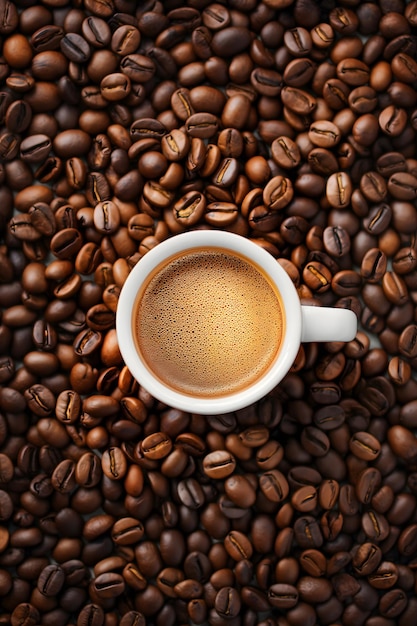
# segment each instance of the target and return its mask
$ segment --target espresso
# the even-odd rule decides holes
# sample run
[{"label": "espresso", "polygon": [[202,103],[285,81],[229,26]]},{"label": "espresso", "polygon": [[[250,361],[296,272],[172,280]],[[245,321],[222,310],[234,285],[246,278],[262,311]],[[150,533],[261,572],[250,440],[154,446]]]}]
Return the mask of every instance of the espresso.
[{"label": "espresso", "polygon": [[278,354],[284,329],[283,309],[277,292],[260,268],[239,255],[220,248],[208,248],[189,251],[170,258],[157,267],[140,291],[134,309],[133,320],[137,349],[152,374],[176,391],[198,397],[219,397],[237,392],[251,385],[264,375]]}]

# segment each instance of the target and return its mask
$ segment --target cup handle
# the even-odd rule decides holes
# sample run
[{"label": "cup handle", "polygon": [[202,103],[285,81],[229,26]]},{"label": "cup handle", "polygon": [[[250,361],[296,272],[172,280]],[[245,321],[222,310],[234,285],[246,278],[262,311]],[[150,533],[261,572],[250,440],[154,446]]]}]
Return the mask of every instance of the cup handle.
[{"label": "cup handle", "polygon": [[301,342],[308,342],[339,341],[348,342],[355,338],[357,330],[357,318],[354,312],[348,309],[328,307],[301,305],[302,317],[302,325]]}]

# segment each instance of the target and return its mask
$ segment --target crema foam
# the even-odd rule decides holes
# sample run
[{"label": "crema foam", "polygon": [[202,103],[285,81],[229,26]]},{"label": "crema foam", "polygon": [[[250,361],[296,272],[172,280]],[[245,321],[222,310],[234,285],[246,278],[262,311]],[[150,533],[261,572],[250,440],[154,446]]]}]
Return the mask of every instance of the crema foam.
[{"label": "crema foam", "polygon": [[156,268],[138,294],[133,313],[133,321],[137,348],[148,369],[166,385],[179,392],[200,397],[219,397],[240,391],[256,382],[271,366],[278,354],[284,330],[283,310],[278,293],[260,268],[240,255],[222,249],[209,248],[187,251],[165,261]]}]

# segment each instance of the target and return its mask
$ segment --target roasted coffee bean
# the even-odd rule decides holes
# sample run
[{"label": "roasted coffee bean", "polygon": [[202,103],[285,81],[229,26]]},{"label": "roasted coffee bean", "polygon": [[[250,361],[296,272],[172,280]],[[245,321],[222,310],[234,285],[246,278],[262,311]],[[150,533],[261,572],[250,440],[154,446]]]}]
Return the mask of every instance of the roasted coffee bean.
[{"label": "roasted coffee bean", "polygon": [[293,607],[297,604],[299,596],[298,592],[296,587],[283,583],[274,583],[268,590],[268,599],[272,606],[283,609],[289,609]]},{"label": "roasted coffee bean", "polygon": [[396,384],[401,385],[406,384],[410,378],[411,374],[411,368],[409,364],[404,360],[400,357],[394,356],[389,362],[387,370],[390,377]]},{"label": "roasted coffee bean", "polygon": [[232,531],[227,534],[224,540],[224,545],[227,552],[231,558],[235,561],[240,561],[244,559],[250,559],[253,552],[253,548],[251,543],[247,537],[242,533],[238,531]]},{"label": "roasted coffee bean", "polygon": [[412,554],[415,548],[416,540],[416,525],[408,525],[402,532],[399,537],[398,542],[399,553],[407,556]]},{"label": "roasted coffee bean", "polygon": [[61,230],[54,235],[51,241],[51,250],[56,257],[60,259],[68,259],[73,257],[80,249],[82,245],[82,240],[81,233],[74,228],[66,228]]},{"label": "roasted coffee bean", "polygon": [[317,521],[313,517],[304,515],[296,520],[294,527],[294,536],[299,546],[303,548],[320,548],[323,542],[323,537]]},{"label": "roasted coffee bean", "polygon": [[178,489],[178,496],[183,505],[191,509],[198,509],[203,506],[205,500],[204,493],[201,487],[194,478],[188,478],[187,479],[181,480],[178,484],[177,491]]},{"label": "roasted coffee bean", "polygon": [[381,599],[379,605],[381,615],[388,618],[397,617],[403,612],[406,607],[407,603],[407,597],[404,591],[399,589],[392,589],[384,594]]},{"label": "roasted coffee bean", "polygon": [[[6,126],[11,133],[23,133],[29,126],[32,119],[32,114],[31,109],[27,102],[22,100],[18,100],[13,102],[8,106],[5,118]],[[22,144],[20,144],[20,150],[22,150]],[[28,142],[28,139],[23,140]]]},{"label": "roasted coffee bean", "polygon": [[30,219],[32,224],[36,229],[39,232],[43,235],[50,236],[54,234],[56,227],[56,223],[54,215],[47,203],[39,202],[31,206],[29,210]]},{"label": "roasted coffee bean", "polygon": [[257,450],[256,457],[256,461],[258,466],[262,469],[272,469],[277,466],[282,458],[283,454],[283,449],[281,445],[277,442],[269,441],[263,446]]},{"label": "roasted coffee bean", "polygon": [[384,275],[387,267],[387,259],[385,253],[377,248],[372,248],[366,252],[362,260],[361,267],[361,274],[366,281],[370,282],[379,282]]},{"label": "roasted coffee bean", "polygon": [[360,115],[372,112],[376,107],[378,101],[377,98],[377,91],[371,86],[363,85],[353,89],[348,98],[351,109],[356,113]]},{"label": "roasted coffee bean", "polygon": [[303,447],[306,451],[315,456],[324,456],[328,450],[330,446],[328,438],[322,431],[312,426],[307,426],[303,431],[301,441]]},{"label": "roasted coffee bean", "polygon": [[218,186],[222,188],[226,188],[231,186],[236,180],[238,175],[239,166],[237,160],[233,158],[226,158],[221,161],[218,168],[213,177],[213,183]]},{"label": "roasted coffee bean", "polygon": [[290,169],[298,166],[300,162],[301,156],[297,145],[290,137],[279,137],[273,141],[271,145],[271,153],[272,157],[277,164],[285,169]]},{"label": "roasted coffee bean", "polygon": [[103,610],[101,606],[95,603],[90,603],[85,605],[82,609],[79,614],[77,623],[81,626],[86,626],[87,624],[91,624],[94,626],[102,626],[104,623],[105,615]]},{"label": "roasted coffee bean", "polygon": [[169,161],[178,161],[184,158],[188,152],[190,146],[190,142],[187,134],[178,129],[173,129],[172,131],[164,136],[161,141],[161,148],[163,153]]},{"label": "roasted coffee bean", "polygon": [[123,57],[120,63],[120,70],[134,82],[139,83],[145,83],[152,78],[156,70],[155,64],[153,60],[141,54],[133,53],[134,54],[129,54]]},{"label": "roasted coffee bean", "polygon": [[89,309],[86,315],[86,321],[89,327],[97,331],[104,331],[110,329],[114,324],[114,313],[108,308],[103,304],[97,304]]},{"label": "roasted coffee bean", "polygon": [[270,69],[260,67],[262,68],[256,68],[251,72],[250,79],[251,84],[257,93],[270,98],[277,97],[281,92],[283,85],[282,75],[277,71]]},{"label": "roasted coffee bean", "polygon": [[94,352],[101,346],[102,342],[102,335],[99,331],[95,331],[90,329],[85,329],[80,332],[74,339],[74,352],[80,356],[87,356]]},{"label": "roasted coffee bean", "polygon": [[273,502],[279,502],[284,499],[285,499],[288,494],[289,488],[288,483],[282,473],[275,469],[266,472],[259,478],[259,486],[266,497]]},{"label": "roasted coffee bean", "polygon": [[394,272],[389,272],[389,271],[384,274],[382,281],[382,284],[385,296],[388,300],[394,304],[400,305],[405,304],[408,300],[408,290],[405,281],[399,276]]},{"label": "roasted coffee bean", "polygon": [[174,193],[165,188],[161,185],[153,181],[149,181],[145,183],[143,191],[143,195],[146,201],[153,207],[157,210],[168,208],[171,205],[174,198]]},{"label": "roasted coffee bean", "polygon": [[38,52],[45,50],[53,50],[59,47],[59,43],[64,35],[62,28],[49,24],[41,27],[32,34],[30,42],[34,49]]},{"label": "roasted coffee bean", "polygon": [[35,624],[39,621],[40,617],[40,613],[38,609],[34,606],[28,602],[20,602],[13,607],[13,611],[11,617],[14,623],[19,624],[25,624],[30,625]]},{"label": "roasted coffee bean", "polygon": [[158,460],[163,458],[169,454],[172,448],[172,442],[170,438],[165,433],[157,432],[150,435],[143,440],[141,446],[142,451],[145,457],[154,460]]},{"label": "roasted coffee bean", "polygon": [[94,16],[91,16],[84,19],[82,23],[82,31],[83,35],[88,42],[95,47],[100,48],[107,46],[110,42],[111,38],[111,31],[105,20]]},{"label": "roasted coffee bean", "polygon": [[26,390],[24,395],[28,406],[32,412],[41,417],[47,416],[51,415],[55,407],[56,401],[52,392],[46,387],[40,384],[34,384]]},{"label": "roasted coffee bean", "polygon": [[201,16],[203,21],[204,25],[211,30],[219,30],[225,27],[229,24],[230,20],[230,15],[228,10],[222,5],[217,3],[213,3],[206,7],[203,11]]},{"label": "roasted coffee bean", "polygon": [[69,459],[65,459],[58,464],[54,470],[51,477],[53,487],[59,492],[64,494],[69,493],[74,489],[76,483],[75,478],[75,466],[74,462]]},{"label": "roasted coffee bean", "polygon": [[221,226],[225,227],[230,225],[238,218],[238,207],[234,203],[224,202],[210,202],[205,209],[204,218],[206,222],[213,226]]},{"label": "roasted coffee bean", "polygon": [[252,506],[256,499],[256,493],[249,481],[244,476],[232,475],[225,480],[225,492],[227,496],[231,501],[233,503],[242,508]]},{"label": "roasted coffee bean", "polygon": [[392,262],[393,268],[396,273],[400,275],[407,274],[413,270],[417,265],[417,258],[412,248],[401,248],[394,257]]},{"label": "roasted coffee bean", "polygon": [[0,358],[0,382],[4,383],[11,379],[15,372],[15,367],[14,360],[9,357],[5,356]]},{"label": "roasted coffee bean", "polygon": [[244,147],[244,142],[242,133],[238,130],[234,128],[227,128],[219,132],[217,143],[217,147],[213,144],[209,144],[206,154],[204,166],[202,170],[202,175],[209,175],[212,169],[216,169],[219,164],[221,159],[221,154],[225,157],[238,157],[243,153]]},{"label": "roasted coffee bean", "polygon": [[60,49],[69,60],[78,63],[84,63],[90,58],[90,47],[85,39],[76,33],[67,33],[60,41]]},{"label": "roasted coffee bean", "polygon": [[370,503],[371,500],[376,490],[379,486],[381,481],[381,475],[379,471],[375,468],[369,468],[365,469],[361,472],[356,485],[356,494],[359,500],[364,503]]},{"label": "roasted coffee bean", "polygon": [[144,528],[140,521],[134,518],[127,517],[116,521],[112,529],[112,539],[119,545],[132,545],[141,539],[144,533]]},{"label": "roasted coffee bean", "polygon": [[227,618],[231,618],[235,617],[239,614],[241,606],[241,602],[240,597],[238,592],[235,588],[231,587],[222,587],[218,592],[216,596],[214,605],[217,612],[220,616],[227,616]]},{"label": "roasted coffee bean", "polygon": [[[323,148],[313,148],[308,155],[308,161],[314,173],[328,175],[337,172],[339,168],[342,164],[342,160],[337,161],[336,157],[328,150]],[[348,147],[346,151],[344,146],[342,144],[339,154],[345,154],[349,151]]]},{"label": "roasted coffee bean", "polygon": [[9,482],[13,477],[13,464],[10,458],[3,454],[0,454],[0,484],[4,484]]},{"label": "roasted coffee bean", "polygon": [[293,87],[301,87],[310,82],[314,75],[316,67],[314,61],[313,61],[307,57],[299,57],[301,58],[296,58],[289,62],[284,71],[283,76],[285,83]]},{"label": "roasted coffee bean", "polygon": [[40,134],[36,134],[23,140],[20,145],[20,155],[23,160],[29,163],[36,163],[43,162],[46,158],[51,149],[52,145],[50,138],[46,135]]},{"label": "roasted coffee bean", "polygon": [[378,440],[369,433],[361,432],[359,431],[354,434],[350,440],[349,445],[351,451],[354,455],[363,460],[368,461],[376,459],[380,453],[380,444]]},{"label": "roasted coffee bean", "polygon": [[331,173],[326,185],[326,196],[332,207],[341,209],[346,208],[350,202],[352,193],[352,183],[348,174],[344,172]]},{"label": "roasted coffee bean", "polygon": [[275,211],[282,209],[289,204],[293,196],[293,187],[290,179],[282,176],[276,176],[270,180],[264,189],[263,194],[263,199],[264,203],[270,210]]},{"label": "roasted coffee bean", "polygon": [[219,124],[217,117],[208,113],[196,113],[187,117],[185,124],[185,128],[188,135],[192,137],[196,137],[204,139],[208,139],[214,136],[217,132]]},{"label": "roasted coffee bean", "polygon": [[227,128],[231,127],[240,130],[245,128],[249,115],[250,115],[251,105],[250,99],[243,92],[230,96],[224,105],[221,117],[221,121],[224,127]]},{"label": "roasted coffee bean", "polygon": [[238,54],[244,50],[249,46],[251,39],[250,31],[247,28],[238,26],[229,26],[220,30],[214,34],[210,44],[210,46],[215,55],[221,56],[232,56]]},{"label": "roasted coffee bean", "polygon": [[332,278],[330,271],[324,264],[314,261],[313,261],[305,265],[303,272],[303,278],[306,284],[313,290],[319,292],[327,291],[330,287]]},{"label": "roasted coffee bean", "polygon": [[193,115],[194,111],[193,106],[190,99],[190,94],[189,90],[185,88],[181,88],[173,92],[171,99],[171,105],[173,110],[176,115],[180,120],[184,121]]},{"label": "roasted coffee bean", "polygon": [[341,257],[348,253],[350,249],[350,239],[346,230],[342,227],[334,226],[336,227],[328,227],[323,230],[323,242],[325,250],[333,257]]},{"label": "roasted coffee bean", "polygon": [[37,347],[46,350],[51,351],[55,349],[58,339],[57,334],[55,329],[52,325],[47,322],[43,320],[36,320],[33,326],[33,341]]},{"label": "roasted coffee bean", "polygon": [[362,517],[362,527],[367,537],[368,538],[373,541],[382,541],[388,537],[390,530],[389,525],[386,519],[380,514],[373,511],[369,511],[364,513]]},{"label": "roasted coffee bean", "polygon": [[360,188],[362,192],[366,199],[372,202],[380,202],[385,199],[387,193],[387,189],[385,179],[380,175],[376,172],[368,172],[361,177]]},{"label": "roasted coffee bean", "polygon": [[18,24],[18,14],[16,8],[11,2],[5,1],[0,4],[2,22],[1,33],[6,35],[14,31]]},{"label": "roasted coffee bean", "polygon": [[236,466],[236,460],[233,455],[226,451],[219,450],[210,453],[204,457],[203,464],[204,472],[211,478],[224,478],[232,474]]},{"label": "roasted coffee bean", "polygon": [[66,158],[82,156],[86,154],[89,150],[91,145],[91,138],[86,132],[80,129],[74,129],[72,130],[64,130],[57,135],[54,139],[52,145],[54,151],[59,157]]},{"label": "roasted coffee bean", "polygon": [[31,216],[28,214],[22,214],[12,218],[9,223],[10,232],[18,239],[24,241],[35,241],[41,238],[42,234],[35,227],[32,222]]},{"label": "roasted coffee bean", "polygon": [[389,443],[394,453],[407,462],[413,462],[413,461],[417,454],[417,443],[415,438],[411,431],[400,425],[395,425],[390,428],[387,434]]},{"label": "roasted coffee bean", "polygon": [[291,503],[295,510],[302,512],[307,512],[311,511],[315,509],[317,505],[317,494],[316,489],[312,486],[305,486],[295,491],[291,499]]},{"label": "roasted coffee bean", "polygon": [[295,87],[285,86],[281,92],[281,97],[283,104],[295,114],[303,116],[303,115],[308,116],[313,112],[317,105],[316,99],[306,91]]},{"label": "roasted coffee bean", "polygon": [[87,189],[86,192],[88,198],[91,204],[95,205],[99,202],[105,201],[110,199],[110,188],[107,180],[105,176],[99,172],[92,172],[87,175],[86,184]]},{"label": "roasted coffee bean", "polygon": [[20,144],[19,136],[11,132],[5,131],[0,136],[0,155],[3,161],[9,161],[13,160],[17,156],[19,152]]},{"label": "roasted coffee bean", "polygon": [[399,340],[398,347],[401,354],[409,358],[414,358],[417,353],[417,344],[416,340],[417,332],[417,324],[410,324],[405,327],[402,331],[400,335]]},{"label": "roasted coffee bean", "polygon": [[127,469],[127,465],[126,458],[123,452],[120,448],[114,447],[106,450],[102,457],[102,465],[103,473],[109,478],[113,480],[121,480],[125,476]]},{"label": "roasted coffee bean", "polygon": [[89,488],[93,487],[100,482],[102,475],[100,462],[98,457],[91,452],[87,452],[78,459],[75,471],[75,476],[77,484]]},{"label": "roasted coffee bean", "polygon": [[414,175],[404,172],[397,172],[399,173],[392,174],[388,180],[387,186],[389,191],[394,198],[400,200],[411,200],[415,199],[417,192],[417,180]]},{"label": "roasted coffee bean", "polygon": [[42,571],[39,576],[37,586],[38,584],[38,590],[44,595],[48,597],[51,596],[55,596],[61,589],[64,583],[65,579],[65,573],[59,565],[47,565]]},{"label": "roasted coffee bean", "polygon": [[332,509],[336,503],[338,499],[339,493],[339,485],[334,479],[329,479],[321,484],[319,488],[318,495],[319,504],[325,509],[328,510]]},{"label": "roasted coffee bean", "polygon": [[[122,24],[112,33],[110,33],[111,39],[111,48],[113,51],[121,56],[125,56],[134,53],[139,47],[141,37],[140,32],[133,24]],[[107,40],[107,32],[101,34],[101,41],[103,41],[105,36]],[[105,27],[101,26],[104,32]],[[85,32],[84,35],[87,39]],[[97,39],[96,34],[95,37]]]},{"label": "roasted coffee bean", "polygon": [[363,62],[357,59],[347,58],[339,62],[336,69],[336,76],[349,85],[357,86],[366,84],[369,80],[369,67]]},{"label": "roasted coffee bean", "polygon": [[103,78],[100,83],[100,91],[105,100],[112,102],[117,102],[122,100],[128,96],[131,91],[131,82],[129,77],[121,73],[114,72],[114,73],[108,75]]},{"label": "roasted coffee bean", "polygon": [[331,148],[337,145],[341,138],[340,130],[334,123],[325,121],[318,120],[311,125],[308,134],[310,141],[315,145],[322,148]]},{"label": "roasted coffee bean", "polygon": [[93,585],[98,598],[114,598],[120,595],[124,592],[125,586],[125,581],[121,575],[113,572],[109,572],[101,574],[94,579]]},{"label": "roasted coffee bean", "polygon": [[145,589],[147,584],[146,580],[136,565],[132,563],[129,563],[124,566],[122,574],[124,579],[129,586],[138,591]]},{"label": "roasted coffee bean", "polygon": [[195,191],[191,191],[176,202],[173,208],[174,218],[181,224],[191,225],[197,223],[202,217],[204,213],[206,205],[205,197],[200,193]]},{"label": "roasted coffee bean", "polygon": [[376,545],[372,543],[365,543],[359,546],[358,546],[353,555],[352,560],[352,564],[355,570],[362,575],[370,575],[376,570],[380,563],[382,556],[380,548]]},{"label": "roasted coffee bean", "polygon": [[381,589],[386,589],[392,587],[397,582],[398,576],[398,570],[397,566],[393,563],[387,562],[382,562],[378,568],[373,574],[369,576],[368,580],[374,588]]}]

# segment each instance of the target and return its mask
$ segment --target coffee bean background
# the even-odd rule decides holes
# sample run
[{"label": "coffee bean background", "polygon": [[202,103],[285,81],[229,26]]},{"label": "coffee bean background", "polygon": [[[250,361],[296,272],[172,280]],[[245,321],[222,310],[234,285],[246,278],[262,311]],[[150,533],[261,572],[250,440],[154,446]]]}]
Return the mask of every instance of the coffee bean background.
[{"label": "coffee bean background", "polygon": [[[411,626],[417,623],[417,314],[417,2],[340,0],[227,0],[143,0],[0,0],[0,624],[127,626],[229,625],[234,626]],[[249,238],[270,252],[287,269],[304,303],[354,309],[361,326],[353,342],[302,345],[291,372],[273,392],[246,410],[207,418],[162,405],[137,384],[123,364],[113,324],[120,290],[133,265],[159,242],[186,229],[226,229]]]}]

